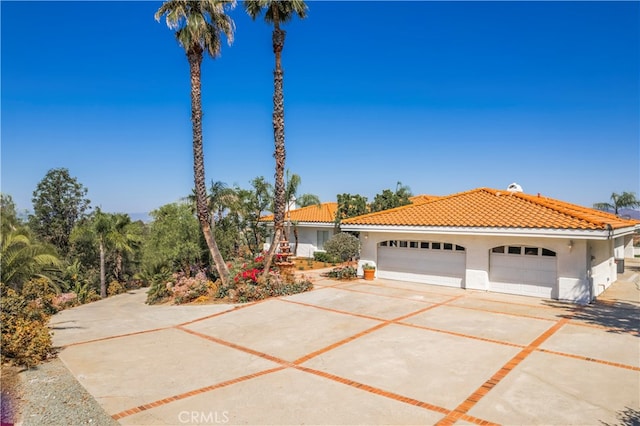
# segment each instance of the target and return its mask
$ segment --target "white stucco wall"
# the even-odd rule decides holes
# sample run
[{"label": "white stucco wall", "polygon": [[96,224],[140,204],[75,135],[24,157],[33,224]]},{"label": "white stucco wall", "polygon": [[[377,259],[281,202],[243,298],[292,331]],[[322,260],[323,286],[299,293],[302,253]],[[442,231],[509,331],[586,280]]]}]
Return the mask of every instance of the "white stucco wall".
[{"label": "white stucco wall", "polygon": [[[312,258],[315,251],[322,250],[318,245],[317,236],[317,231],[329,231],[329,239],[334,233],[334,229],[332,225],[318,226],[319,227],[302,226],[298,225],[298,246],[295,247],[296,251],[295,256],[297,257]],[[291,226],[287,239],[289,242],[292,250],[294,250],[295,242],[295,238],[293,230],[293,226]],[[269,237],[264,245],[264,250],[268,250],[270,246],[270,239]]]},{"label": "white stucco wall", "polygon": [[613,254],[614,241],[608,240],[606,241],[591,241],[588,245],[588,252],[591,260],[592,272],[592,276],[593,296],[595,297],[599,295],[615,281],[617,277],[617,268]]},{"label": "white stucco wall", "polygon": [[[590,297],[589,282],[587,271],[587,242],[583,240],[573,240],[562,238],[517,237],[466,235],[393,233],[362,232],[360,237],[362,245],[361,259],[374,261],[378,264],[377,253],[377,244],[382,241],[391,240],[408,240],[449,242],[465,247],[466,257],[466,272],[461,284],[462,288],[491,291],[491,284],[489,276],[490,260],[490,252],[493,247],[505,245],[526,245],[545,248],[556,252],[557,270],[558,278],[556,287],[552,294],[553,298],[580,303],[588,303]],[[402,280],[407,278],[401,273],[386,273],[387,278]]]},{"label": "white stucco wall", "polygon": [[624,258],[632,258],[636,255],[635,254],[633,243],[633,235],[627,235],[625,236],[624,237]]},{"label": "white stucco wall", "polygon": [[[333,228],[323,227],[305,227],[299,226],[298,229],[299,239],[299,243],[296,254],[297,257],[312,258],[314,252],[323,249],[318,246],[317,235],[317,231],[329,231],[329,239],[333,234]],[[293,238],[292,234],[291,238]]]}]

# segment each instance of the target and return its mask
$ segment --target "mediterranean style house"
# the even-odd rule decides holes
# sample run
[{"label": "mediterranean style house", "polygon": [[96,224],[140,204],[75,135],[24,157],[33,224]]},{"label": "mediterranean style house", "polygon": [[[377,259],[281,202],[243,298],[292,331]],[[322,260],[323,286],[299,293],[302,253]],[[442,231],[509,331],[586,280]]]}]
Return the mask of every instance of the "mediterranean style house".
[{"label": "mediterranean style house", "polygon": [[342,220],[341,230],[360,233],[362,261],[376,264],[378,277],[383,278],[555,299],[587,304],[614,282],[625,257],[633,257],[632,235],[640,228],[640,221],[622,219],[612,214],[572,204],[543,196],[522,193],[519,188],[507,190],[480,188],[433,199],[393,209]]}]

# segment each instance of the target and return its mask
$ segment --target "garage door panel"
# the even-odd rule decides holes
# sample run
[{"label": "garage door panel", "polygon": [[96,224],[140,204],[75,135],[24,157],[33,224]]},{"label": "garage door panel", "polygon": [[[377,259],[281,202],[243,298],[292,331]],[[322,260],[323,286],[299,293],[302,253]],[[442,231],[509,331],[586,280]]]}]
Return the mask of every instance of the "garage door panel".
[{"label": "garage door panel", "polygon": [[490,262],[490,272],[491,290],[500,292],[549,298],[553,297],[557,282],[557,264],[556,257],[550,256],[513,255],[498,253],[491,253]]},{"label": "garage door panel", "polygon": [[380,247],[378,253],[378,270],[416,274],[440,275],[449,276],[464,276],[465,268],[465,252],[423,250],[383,247]]}]

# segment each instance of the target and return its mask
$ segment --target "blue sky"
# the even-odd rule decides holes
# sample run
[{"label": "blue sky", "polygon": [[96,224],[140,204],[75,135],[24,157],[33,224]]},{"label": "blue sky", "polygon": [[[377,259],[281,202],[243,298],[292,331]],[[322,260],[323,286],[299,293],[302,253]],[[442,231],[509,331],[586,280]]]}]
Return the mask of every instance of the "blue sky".
[{"label": "blue sky", "polygon": [[[517,181],[526,191],[585,205],[607,200],[612,192],[640,191],[640,47],[639,2],[346,2],[310,1],[307,20],[288,23],[284,53],[287,168],[303,177],[299,193],[315,193],[324,201],[334,201],[337,193],[357,193],[370,198],[400,181],[418,193],[443,195],[480,187],[504,188]],[[20,209],[31,209],[32,191],[50,168],[65,167],[87,188],[93,205],[114,212],[144,213],[189,194],[193,185],[188,64],[170,29],[152,18],[161,2],[1,2],[1,189],[12,196]],[[237,25],[234,45],[223,47],[221,58],[203,64],[203,95],[206,179],[249,187],[249,180],[261,175],[273,182],[272,71],[271,29],[264,21],[251,22],[240,5],[231,14]]]}]

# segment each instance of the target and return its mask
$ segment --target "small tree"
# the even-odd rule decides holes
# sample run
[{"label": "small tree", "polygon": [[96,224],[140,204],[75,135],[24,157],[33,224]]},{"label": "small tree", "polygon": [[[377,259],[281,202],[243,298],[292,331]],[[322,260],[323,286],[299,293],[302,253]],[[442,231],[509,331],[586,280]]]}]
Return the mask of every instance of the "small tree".
[{"label": "small tree", "polygon": [[17,230],[22,224],[18,216],[16,206],[11,196],[7,194],[0,193],[0,214],[1,230],[2,234]]},{"label": "small tree", "polygon": [[360,240],[351,234],[343,232],[333,236],[331,239],[324,244],[324,248],[328,255],[332,257],[341,259],[344,262],[358,255],[360,250]]},{"label": "small tree", "polygon": [[254,258],[262,251],[262,246],[268,234],[266,223],[259,220],[266,211],[272,210],[273,190],[272,185],[266,181],[264,177],[260,176],[255,178],[250,182],[252,189],[248,190],[239,190],[238,193],[241,201],[239,213],[242,219],[241,227],[243,230],[243,235],[248,249]]},{"label": "small tree", "polygon": [[167,267],[172,271],[182,270],[188,276],[191,270],[191,266],[200,264],[204,253],[199,244],[200,232],[198,221],[192,213],[189,205],[173,203],[165,205],[151,212],[153,221],[149,226],[148,234],[143,245],[142,252],[143,271],[152,271]]}]

